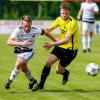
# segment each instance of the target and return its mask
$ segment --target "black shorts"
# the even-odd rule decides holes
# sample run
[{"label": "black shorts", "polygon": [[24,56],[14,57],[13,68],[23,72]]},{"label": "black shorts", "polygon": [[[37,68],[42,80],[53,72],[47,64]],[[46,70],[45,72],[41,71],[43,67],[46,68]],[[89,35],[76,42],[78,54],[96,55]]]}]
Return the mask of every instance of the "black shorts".
[{"label": "black shorts", "polygon": [[65,67],[70,64],[72,60],[76,57],[77,53],[78,50],[71,50],[62,48],[55,46],[51,53],[52,54],[53,54],[58,57],[60,65],[64,67]]}]

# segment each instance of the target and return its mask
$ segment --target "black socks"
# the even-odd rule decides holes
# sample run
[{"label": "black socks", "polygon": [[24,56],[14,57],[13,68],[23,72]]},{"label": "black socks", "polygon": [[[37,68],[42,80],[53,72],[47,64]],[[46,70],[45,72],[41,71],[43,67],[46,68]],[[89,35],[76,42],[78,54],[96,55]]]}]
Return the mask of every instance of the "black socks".
[{"label": "black socks", "polygon": [[49,75],[51,67],[46,67],[45,65],[42,71],[41,78],[41,79],[39,84],[44,85],[44,84],[46,80],[48,75]]}]

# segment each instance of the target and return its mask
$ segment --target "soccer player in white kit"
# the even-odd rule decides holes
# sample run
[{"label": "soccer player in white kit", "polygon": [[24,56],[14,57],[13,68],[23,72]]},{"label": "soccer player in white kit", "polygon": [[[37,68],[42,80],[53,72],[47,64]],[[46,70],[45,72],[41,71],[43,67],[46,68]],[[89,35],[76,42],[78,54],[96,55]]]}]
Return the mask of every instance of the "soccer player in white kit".
[{"label": "soccer player in white kit", "polygon": [[95,19],[94,15],[99,13],[99,9],[96,3],[94,2],[92,1],[94,0],[86,0],[86,1],[81,3],[81,6],[78,14],[77,19],[80,19],[82,14],[82,44],[83,51],[84,53],[88,51],[89,52],[91,52],[90,45],[91,47],[92,38],[94,31],[94,25]]},{"label": "soccer player in white kit", "polygon": [[15,46],[14,53],[18,54],[17,55],[17,59],[13,70],[12,71],[10,76],[6,84],[5,83],[5,88],[8,89],[9,89],[11,84],[17,75],[19,74],[20,70],[26,74],[24,75],[28,78],[29,82],[29,89],[32,89],[33,85],[37,83],[37,80],[33,78],[32,73],[31,75],[31,70],[28,68],[27,63],[32,57],[34,54],[34,46],[35,40],[37,35],[41,35],[43,34],[49,37],[54,41],[56,41],[56,39],[52,36],[46,32],[47,31],[39,28],[36,28],[32,27],[32,20],[31,16],[27,15],[24,15],[22,18],[22,25],[18,26],[13,32],[10,36],[7,42],[8,45]]}]

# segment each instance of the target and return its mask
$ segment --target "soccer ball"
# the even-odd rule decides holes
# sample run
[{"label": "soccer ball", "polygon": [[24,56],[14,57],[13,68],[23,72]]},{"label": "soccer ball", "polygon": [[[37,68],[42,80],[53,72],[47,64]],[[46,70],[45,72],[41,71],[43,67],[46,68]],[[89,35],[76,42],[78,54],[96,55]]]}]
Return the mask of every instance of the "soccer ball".
[{"label": "soccer ball", "polygon": [[98,65],[94,63],[89,63],[86,67],[86,73],[91,76],[96,76],[99,72],[99,65]]}]

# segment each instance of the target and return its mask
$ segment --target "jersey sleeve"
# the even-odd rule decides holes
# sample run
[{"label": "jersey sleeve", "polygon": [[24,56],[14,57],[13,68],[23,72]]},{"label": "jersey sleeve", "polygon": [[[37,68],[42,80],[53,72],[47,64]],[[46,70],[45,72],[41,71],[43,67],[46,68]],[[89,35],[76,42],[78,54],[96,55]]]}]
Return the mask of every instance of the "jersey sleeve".
[{"label": "jersey sleeve", "polygon": [[35,35],[43,35],[44,33],[44,32],[41,28],[37,28],[36,32],[37,34]]},{"label": "jersey sleeve", "polygon": [[80,11],[83,11],[83,3],[81,3],[80,7]]},{"label": "jersey sleeve", "polygon": [[50,28],[54,29],[59,26],[58,21],[59,21],[59,17],[51,24]]},{"label": "jersey sleeve", "polygon": [[99,9],[96,3],[94,3],[94,11],[97,12],[99,11]]},{"label": "jersey sleeve", "polygon": [[18,27],[11,33],[10,37],[12,38],[16,38],[20,32],[20,29]]}]

